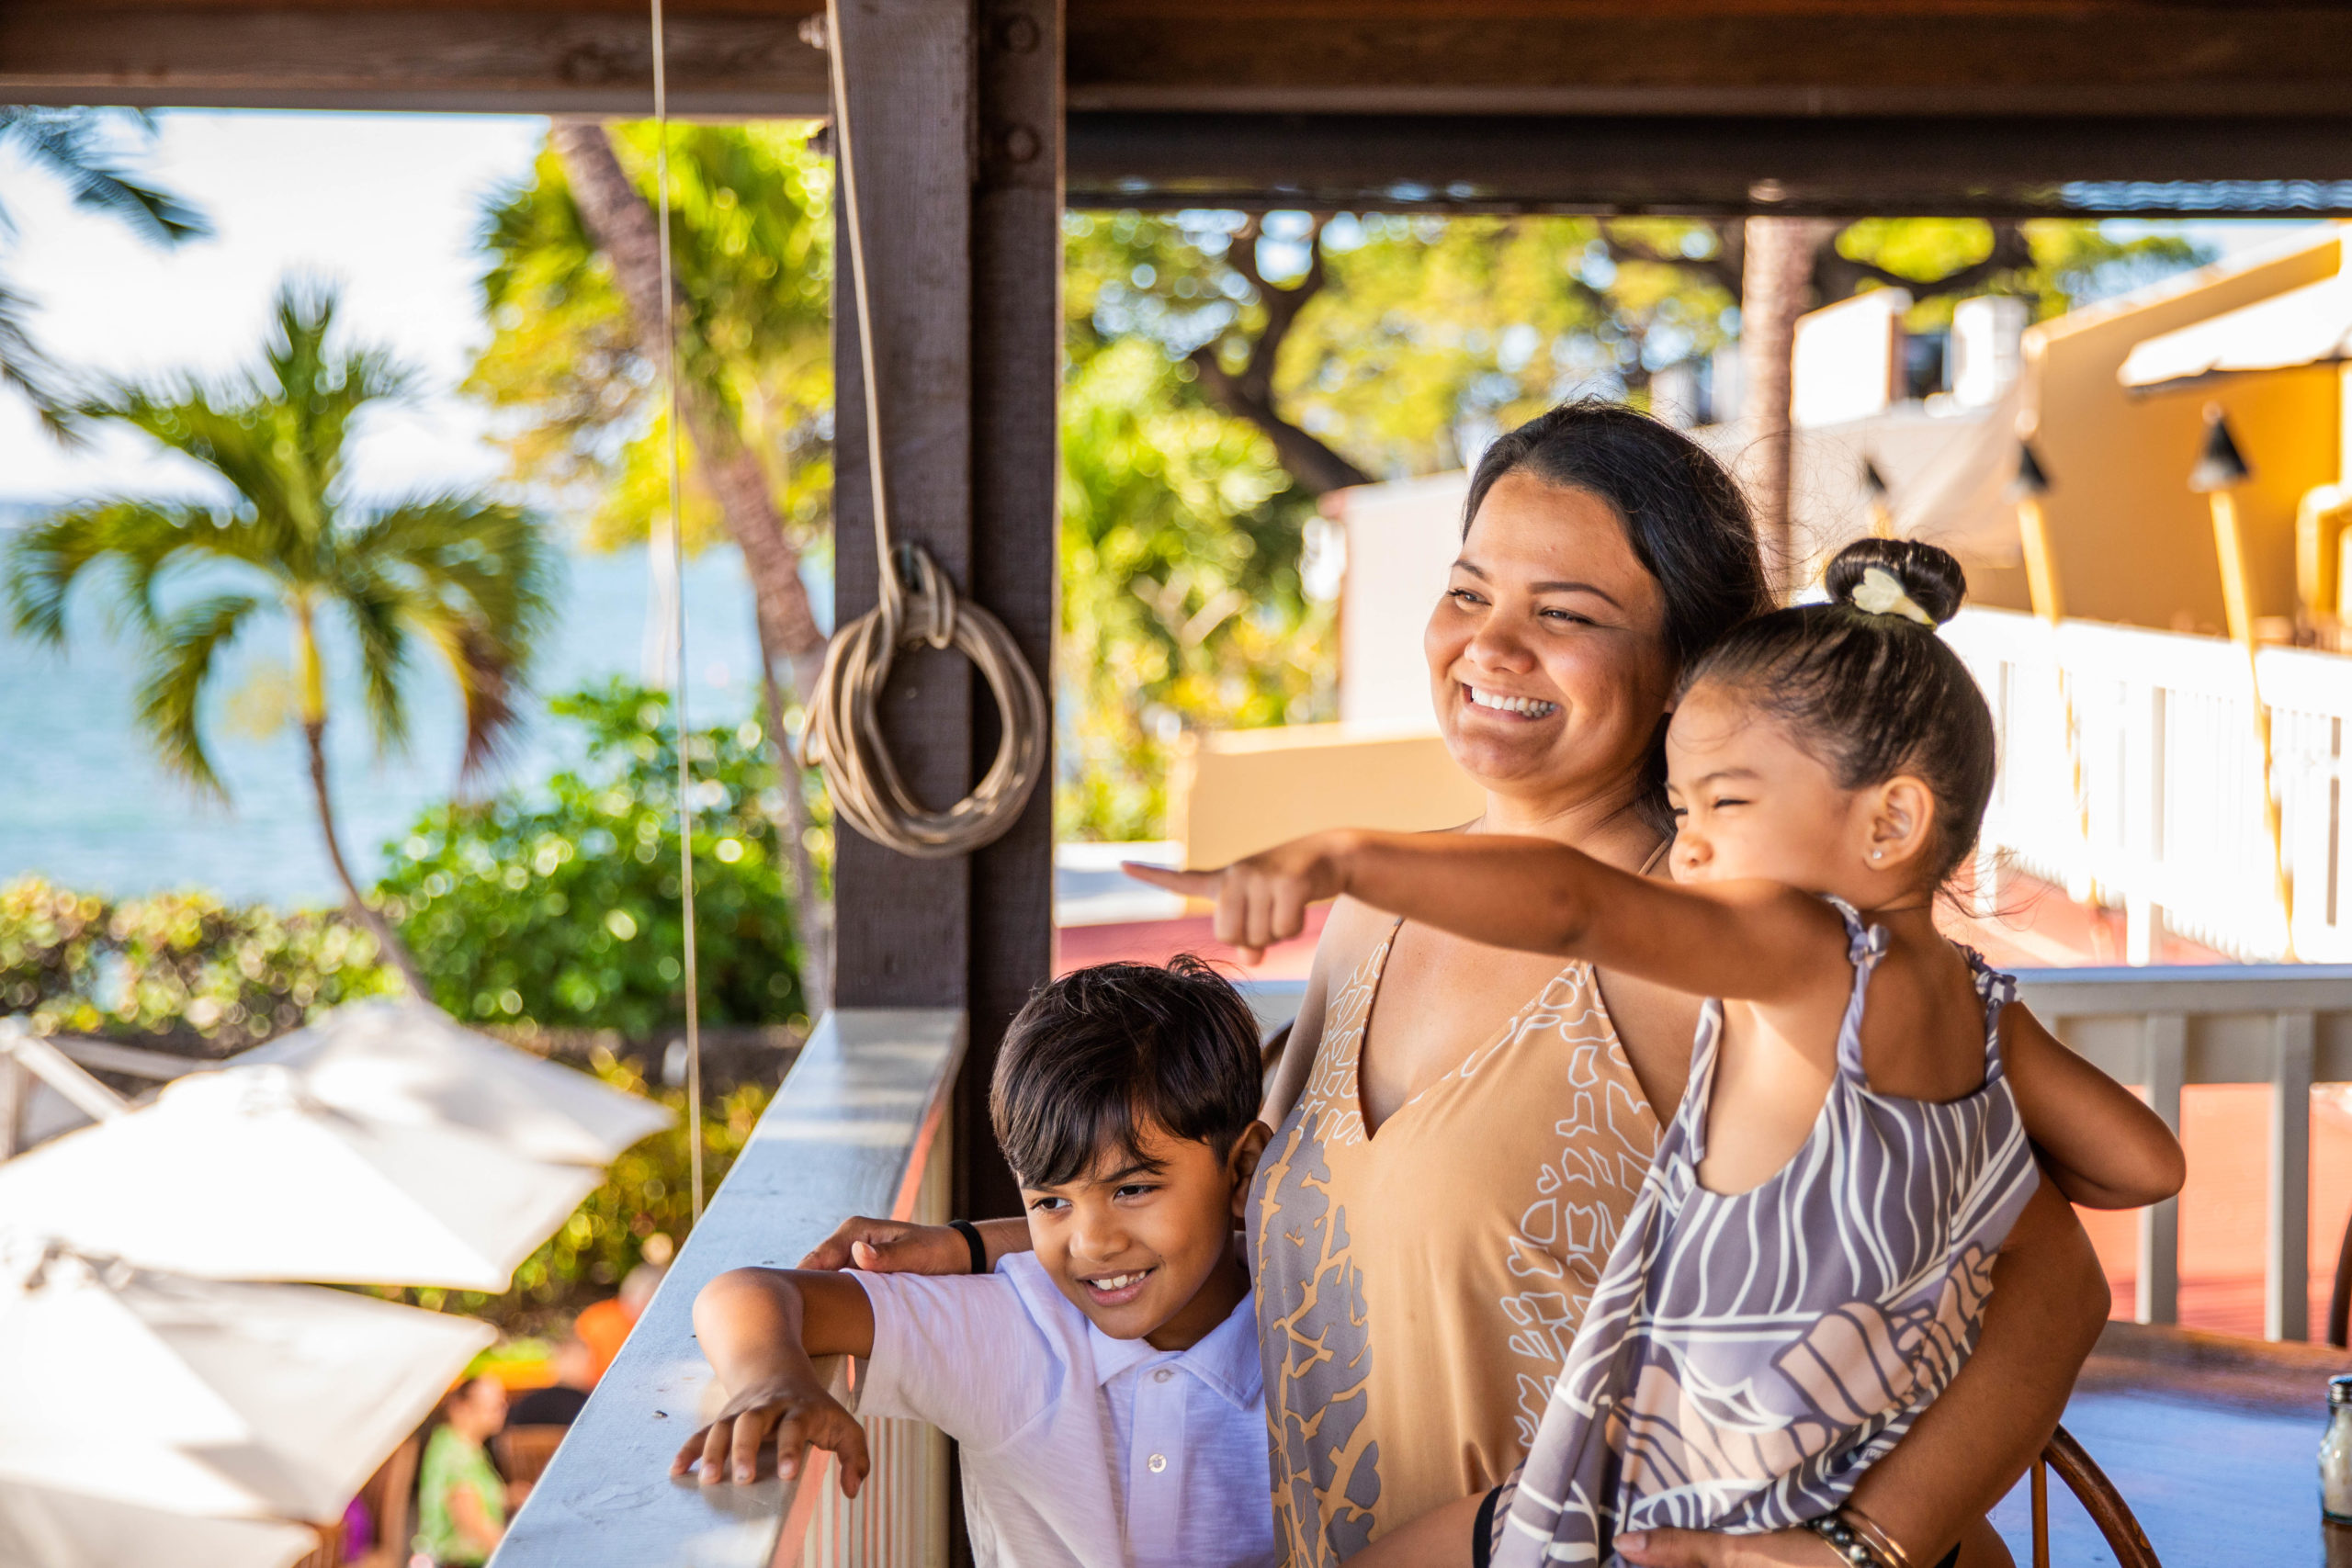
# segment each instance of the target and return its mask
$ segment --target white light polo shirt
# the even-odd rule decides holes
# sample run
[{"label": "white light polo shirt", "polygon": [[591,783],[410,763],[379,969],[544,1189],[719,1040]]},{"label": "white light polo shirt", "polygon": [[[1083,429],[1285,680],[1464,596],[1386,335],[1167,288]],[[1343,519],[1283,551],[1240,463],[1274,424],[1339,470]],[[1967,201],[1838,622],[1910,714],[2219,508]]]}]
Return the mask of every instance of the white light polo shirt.
[{"label": "white light polo shirt", "polygon": [[874,1355],[860,1374],[859,1414],[922,1418],[961,1442],[964,1500],[975,1562],[983,1568],[1262,1568],[1274,1562],[1269,1459],[1253,1300],[1248,1295],[1224,1322],[1188,1350],[1170,1353],[1106,1336],[1058,1291],[1031,1254],[1012,1253],[987,1277],[853,1273],[873,1303]]}]

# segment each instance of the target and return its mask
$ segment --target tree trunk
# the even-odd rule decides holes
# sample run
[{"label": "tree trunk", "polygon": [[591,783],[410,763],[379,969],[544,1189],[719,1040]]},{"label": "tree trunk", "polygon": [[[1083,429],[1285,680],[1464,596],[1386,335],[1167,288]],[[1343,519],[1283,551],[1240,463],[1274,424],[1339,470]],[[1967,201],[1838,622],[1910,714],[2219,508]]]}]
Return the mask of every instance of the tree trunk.
[{"label": "tree trunk", "polygon": [[[752,588],[764,686],[775,687],[780,664],[790,689],[805,706],[815,688],[827,647],[799,574],[799,558],[773,501],[766,476],[718,400],[684,376],[677,387],[682,433],[743,558]],[[684,309],[682,296],[663,300],[661,277],[662,240],[655,213],[622,170],[605,129],[598,122],[559,122],[550,133],[584,225],[611,267],[639,337],[640,353],[657,366],[665,359],[664,327]],[[808,825],[798,784],[803,773],[782,725],[783,702],[770,697],[767,729],[777,761],[786,820],[778,826],[795,870],[795,914],[807,966],[820,973],[801,976],[813,1016],[830,992],[830,914],[820,896],[802,836]]]},{"label": "tree trunk", "polygon": [[381,913],[365,901],[341,851],[332,802],[323,741],[324,719],[306,719],[301,726],[306,742],[314,800],[331,866],[344,890],[348,912],[378,941],[382,955],[401,971],[413,995],[420,1001],[433,1002],[433,994],[413,955]]},{"label": "tree trunk", "polygon": [[1799,559],[1790,513],[1792,452],[1792,352],[1795,321],[1809,308],[1815,248],[1835,228],[1821,220],[1758,217],[1747,220],[1741,310],[1743,473],[1754,510],[1766,568],[1783,601],[1800,585],[1804,563]]}]

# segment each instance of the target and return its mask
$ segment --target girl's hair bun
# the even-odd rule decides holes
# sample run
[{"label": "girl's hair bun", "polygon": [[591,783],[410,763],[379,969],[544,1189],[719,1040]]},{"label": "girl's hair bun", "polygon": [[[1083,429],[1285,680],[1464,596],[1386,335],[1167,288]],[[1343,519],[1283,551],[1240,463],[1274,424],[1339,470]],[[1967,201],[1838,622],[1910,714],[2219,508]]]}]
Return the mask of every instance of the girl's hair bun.
[{"label": "girl's hair bun", "polygon": [[1875,566],[1894,578],[1913,603],[1941,626],[1959,611],[1966,594],[1965,575],[1959,562],[1951,553],[1933,546],[1911,540],[1864,537],[1846,546],[1832,561],[1826,575],[1826,586],[1835,603],[1850,604],[1868,570]]}]

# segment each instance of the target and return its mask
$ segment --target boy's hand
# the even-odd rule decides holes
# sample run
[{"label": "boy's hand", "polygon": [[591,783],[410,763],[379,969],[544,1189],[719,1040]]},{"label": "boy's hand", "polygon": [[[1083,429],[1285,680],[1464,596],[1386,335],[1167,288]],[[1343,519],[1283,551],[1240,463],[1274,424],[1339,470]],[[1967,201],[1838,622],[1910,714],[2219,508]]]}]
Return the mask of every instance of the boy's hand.
[{"label": "boy's hand", "polygon": [[962,1235],[952,1227],[854,1216],[841,1223],[834,1233],[799,1261],[798,1269],[834,1271],[852,1269],[876,1273],[909,1273],[927,1275],[959,1275],[970,1272],[970,1247]]},{"label": "boy's hand", "polygon": [[1215,938],[1238,949],[1244,964],[1256,964],[1272,943],[1297,936],[1304,929],[1306,907],[1346,891],[1342,869],[1349,840],[1343,831],[1311,834],[1213,871],[1179,871],[1132,862],[1123,863],[1123,870],[1135,879],[1194,898],[1216,902]]},{"label": "boy's hand", "polygon": [[801,1473],[805,1451],[810,1445],[832,1452],[839,1459],[840,1483],[844,1496],[854,1498],[871,1467],[865,1438],[860,1423],[828,1393],[799,1379],[780,1379],[752,1386],[730,1400],[711,1424],[690,1438],[673,1461],[672,1476],[683,1476],[699,1458],[701,1484],[713,1485],[730,1480],[743,1485],[758,1480],[760,1450],[772,1435],[776,1445],[776,1476],[786,1481]]}]

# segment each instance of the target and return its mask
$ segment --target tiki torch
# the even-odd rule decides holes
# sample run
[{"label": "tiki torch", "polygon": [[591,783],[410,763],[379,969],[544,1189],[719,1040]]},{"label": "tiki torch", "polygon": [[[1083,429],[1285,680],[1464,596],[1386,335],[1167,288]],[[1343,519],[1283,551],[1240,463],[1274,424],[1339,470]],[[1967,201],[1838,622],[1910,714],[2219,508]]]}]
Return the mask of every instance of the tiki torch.
[{"label": "tiki torch", "polygon": [[2205,408],[2206,437],[2199,459],[2189,477],[2189,489],[2208,496],[2230,636],[2245,653],[2260,769],[2260,796],[2271,848],[2275,887],[2286,930],[2286,958],[2294,961],[2292,879],[2285,853],[2280,807],[2273,787],[2273,758],[2270,716],[2261,694],[2249,566],[2233,491],[2251,479],[2252,471],[2233,437],[2222,409],[2216,403]]}]

